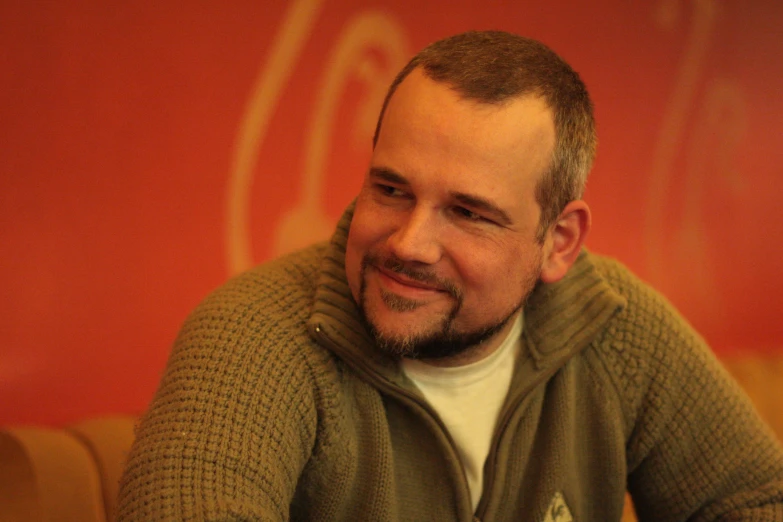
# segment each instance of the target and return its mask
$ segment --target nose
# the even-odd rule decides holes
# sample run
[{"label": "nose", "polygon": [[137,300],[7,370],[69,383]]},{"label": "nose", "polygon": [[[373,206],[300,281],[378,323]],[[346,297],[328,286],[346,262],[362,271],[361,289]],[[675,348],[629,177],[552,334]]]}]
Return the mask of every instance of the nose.
[{"label": "nose", "polygon": [[415,207],[412,211],[406,214],[397,228],[389,237],[388,241],[391,252],[400,260],[428,264],[434,264],[441,259],[442,247],[439,240],[437,217],[434,210],[419,207]]}]

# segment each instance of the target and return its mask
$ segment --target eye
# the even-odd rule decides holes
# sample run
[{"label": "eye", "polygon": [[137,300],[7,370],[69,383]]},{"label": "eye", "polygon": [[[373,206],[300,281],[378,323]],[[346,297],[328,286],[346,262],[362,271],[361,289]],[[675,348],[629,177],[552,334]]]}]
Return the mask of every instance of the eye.
[{"label": "eye", "polygon": [[461,218],[471,221],[478,221],[483,219],[483,217],[476,213],[466,208],[457,206],[453,209],[455,214],[456,214]]},{"label": "eye", "polygon": [[377,189],[381,192],[382,195],[395,198],[404,196],[405,193],[400,189],[390,185],[376,184]]}]

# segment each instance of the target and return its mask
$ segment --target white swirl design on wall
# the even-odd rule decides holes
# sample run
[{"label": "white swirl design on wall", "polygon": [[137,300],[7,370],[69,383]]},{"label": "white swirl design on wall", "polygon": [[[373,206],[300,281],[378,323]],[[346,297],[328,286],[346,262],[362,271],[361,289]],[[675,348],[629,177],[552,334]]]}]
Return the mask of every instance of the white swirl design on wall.
[{"label": "white swirl design on wall", "polygon": [[[394,75],[404,64],[409,52],[404,30],[388,14],[375,11],[365,11],[356,14],[347,22],[331,51],[317,91],[318,104],[307,130],[300,195],[294,207],[287,211],[276,228],[273,252],[275,256],[328,237],[334,225],[323,211],[324,183],[336,112],[346,83],[351,79],[359,79],[367,93],[359,102],[358,115],[354,124],[354,135],[363,137],[368,146],[385,92]],[[272,46],[269,59],[261,73],[249,102],[238,136],[228,190],[226,218],[226,258],[230,275],[240,272],[254,265],[250,227],[251,195],[258,151],[262,145],[281,92],[287,82],[317,19],[321,6],[321,0],[297,0],[290,7]],[[371,48],[383,53],[384,61],[381,65],[368,52]]]}]

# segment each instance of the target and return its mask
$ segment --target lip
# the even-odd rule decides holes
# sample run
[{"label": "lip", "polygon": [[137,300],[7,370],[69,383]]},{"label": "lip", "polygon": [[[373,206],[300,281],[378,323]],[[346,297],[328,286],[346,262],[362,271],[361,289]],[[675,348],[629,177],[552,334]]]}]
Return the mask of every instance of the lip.
[{"label": "lip", "polygon": [[380,276],[382,284],[389,290],[395,293],[414,296],[421,296],[445,293],[444,289],[437,286],[430,285],[420,281],[413,280],[399,273],[392,272],[380,267],[375,267]]}]

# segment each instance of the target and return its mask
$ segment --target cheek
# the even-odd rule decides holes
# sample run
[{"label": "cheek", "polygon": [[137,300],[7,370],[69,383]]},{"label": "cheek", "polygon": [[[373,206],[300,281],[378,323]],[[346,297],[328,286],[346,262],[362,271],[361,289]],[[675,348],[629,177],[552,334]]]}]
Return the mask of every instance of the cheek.
[{"label": "cheek", "polygon": [[525,249],[518,246],[494,244],[483,248],[474,247],[464,249],[459,257],[454,259],[463,280],[466,292],[470,292],[473,298],[483,302],[488,306],[491,302],[504,301],[503,295],[512,300],[517,299],[517,294],[521,293],[531,277],[537,277],[540,266],[539,258],[536,251],[532,249]]},{"label": "cheek", "polygon": [[361,199],[357,203],[347,239],[345,265],[347,279],[354,297],[358,302],[358,295],[361,282],[361,263],[366,253],[384,237],[384,221],[374,214],[370,206],[363,205]]},{"label": "cheek", "polygon": [[396,214],[389,209],[375,203],[370,196],[362,195],[357,201],[350,229],[348,245],[348,249],[358,251],[363,254],[367,251],[376,247],[390,235],[395,228]]},{"label": "cheek", "polygon": [[359,236],[356,232],[357,228],[352,225],[349,234],[346,247],[345,266],[347,280],[354,299],[358,302],[360,286],[361,270],[361,264],[365,250],[362,248]]}]

